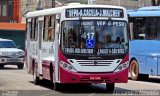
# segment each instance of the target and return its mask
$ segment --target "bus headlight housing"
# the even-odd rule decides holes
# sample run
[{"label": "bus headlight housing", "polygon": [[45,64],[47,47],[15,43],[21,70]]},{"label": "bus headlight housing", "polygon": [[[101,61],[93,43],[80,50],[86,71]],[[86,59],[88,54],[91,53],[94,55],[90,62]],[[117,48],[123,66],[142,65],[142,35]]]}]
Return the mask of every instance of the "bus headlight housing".
[{"label": "bus headlight housing", "polygon": [[123,70],[127,68],[128,68],[129,64],[128,60],[127,62],[124,63],[119,65],[116,69],[115,72],[118,72]]},{"label": "bus headlight housing", "polygon": [[60,61],[60,66],[64,69],[69,70],[67,71],[77,72],[73,66],[62,61]]}]

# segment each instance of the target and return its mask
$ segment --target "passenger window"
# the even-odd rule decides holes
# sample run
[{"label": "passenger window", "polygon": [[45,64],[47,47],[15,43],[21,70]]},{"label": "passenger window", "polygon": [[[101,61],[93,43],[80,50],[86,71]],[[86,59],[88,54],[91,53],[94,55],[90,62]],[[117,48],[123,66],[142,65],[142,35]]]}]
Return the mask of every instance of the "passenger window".
[{"label": "passenger window", "polygon": [[133,25],[133,30],[134,34],[132,35],[134,35],[134,39],[145,39],[146,35],[145,30],[146,32],[146,26],[147,28],[145,21],[146,23],[145,18],[136,18],[132,21],[134,22]]},{"label": "passenger window", "polygon": [[43,40],[46,41],[53,41],[55,36],[54,37],[55,33],[55,15],[51,16],[46,16],[44,20],[45,24],[44,25],[44,30],[43,33],[44,31],[43,36]]},{"label": "passenger window", "polygon": [[55,36],[55,16],[50,16],[49,23],[49,27],[48,31],[49,29],[48,34],[48,39],[49,41],[53,41]]},{"label": "passenger window", "polygon": [[36,40],[36,21],[37,23],[36,18],[32,18],[31,23],[31,31],[30,38],[32,41]]},{"label": "passenger window", "polygon": [[48,23],[49,25],[48,21],[49,23],[49,16],[46,16],[44,20],[45,20],[44,23],[45,21],[44,27],[44,31],[42,32],[44,32],[43,36],[43,40],[46,41],[48,41],[48,36],[49,32],[48,34],[49,27]]},{"label": "passenger window", "polygon": [[160,17],[158,17],[157,20],[157,27],[156,25],[157,29],[157,39],[160,40]]},{"label": "passenger window", "polygon": [[146,33],[146,39],[153,40],[155,40],[157,38],[156,25],[156,18],[155,17],[151,18],[152,17],[148,18],[145,19],[147,19],[146,22],[147,25],[146,30],[147,28]]},{"label": "passenger window", "polygon": [[[27,22],[27,34],[31,34],[31,22]],[[31,35],[29,35],[30,37],[31,39]],[[28,36],[27,37],[28,39]]]}]

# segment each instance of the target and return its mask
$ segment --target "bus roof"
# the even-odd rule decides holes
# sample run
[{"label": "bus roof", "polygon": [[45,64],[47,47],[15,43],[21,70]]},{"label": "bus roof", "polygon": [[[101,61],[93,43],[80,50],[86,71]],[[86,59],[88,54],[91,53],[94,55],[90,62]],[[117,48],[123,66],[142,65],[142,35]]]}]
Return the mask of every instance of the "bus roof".
[{"label": "bus roof", "polygon": [[36,17],[39,16],[43,16],[47,15],[60,13],[61,7],[56,7],[58,8],[53,8],[42,10],[35,11],[31,12],[29,12],[26,14],[26,18]]},{"label": "bus roof", "polygon": [[129,15],[129,17],[154,17],[152,16],[156,17],[154,16],[160,16],[160,6],[150,6],[148,7],[143,7],[136,10],[127,10],[127,12]]},{"label": "bus roof", "polygon": [[125,8],[120,6],[105,5],[89,5],[79,4],[75,4],[77,5],[64,6],[60,7],[52,8],[41,10],[30,12],[29,11],[26,15],[26,18],[37,17],[38,16],[42,16],[54,14],[60,13],[63,9],[72,8],[83,8],[81,7],[88,8],[86,7],[93,8],[97,8],[95,7],[102,8],[119,8],[125,10]]}]

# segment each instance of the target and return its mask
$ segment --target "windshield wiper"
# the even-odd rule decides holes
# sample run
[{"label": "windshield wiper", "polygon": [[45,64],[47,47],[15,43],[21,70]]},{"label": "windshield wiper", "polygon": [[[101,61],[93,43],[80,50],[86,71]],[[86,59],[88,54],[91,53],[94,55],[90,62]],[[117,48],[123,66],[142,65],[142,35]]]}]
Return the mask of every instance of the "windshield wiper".
[{"label": "windshield wiper", "polygon": [[105,23],[99,31],[99,32],[103,32],[105,29],[107,25],[108,27],[108,22],[111,21],[111,17],[109,17],[108,20],[105,21]]},{"label": "windshield wiper", "polygon": [[80,30],[81,30],[80,34],[83,34],[84,33],[84,29],[83,20],[81,16],[79,16],[80,26]]}]

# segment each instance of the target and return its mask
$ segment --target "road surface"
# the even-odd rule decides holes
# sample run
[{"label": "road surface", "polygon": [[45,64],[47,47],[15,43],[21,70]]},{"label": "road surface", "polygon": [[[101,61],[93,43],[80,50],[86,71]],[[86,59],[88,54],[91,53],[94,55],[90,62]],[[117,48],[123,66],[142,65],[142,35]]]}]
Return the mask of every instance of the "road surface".
[{"label": "road surface", "polygon": [[[26,69],[25,68],[22,70],[18,70],[16,66],[7,66],[3,69],[0,69],[0,96],[107,96],[107,94],[111,94],[111,93],[106,93],[105,90],[105,84],[94,84],[86,86],[74,85],[64,86],[63,90],[59,91],[54,91],[53,88],[53,84],[46,80],[45,80],[40,84],[42,85],[34,85],[32,80],[33,78],[31,74],[28,74]],[[135,81],[129,80],[128,83],[120,83],[115,85],[115,89],[114,93],[112,93],[112,95],[122,95],[120,96],[126,95],[124,94],[131,95],[135,94],[137,95],[141,94],[150,96],[151,95],[160,95],[160,86],[160,77],[151,76],[148,80],[144,81]]]}]

